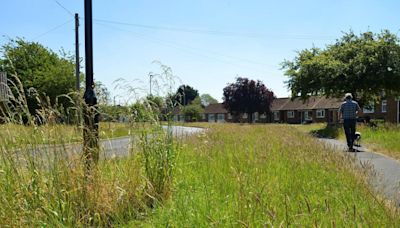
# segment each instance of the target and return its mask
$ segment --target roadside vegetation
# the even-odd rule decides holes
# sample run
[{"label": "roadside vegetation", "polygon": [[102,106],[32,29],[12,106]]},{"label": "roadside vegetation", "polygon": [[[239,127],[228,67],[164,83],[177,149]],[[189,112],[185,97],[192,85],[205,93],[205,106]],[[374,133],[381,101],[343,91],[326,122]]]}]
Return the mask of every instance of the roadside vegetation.
[{"label": "roadside vegetation", "polygon": [[[27,137],[32,137],[39,136],[41,137],[36,139],[35,144],[48,144],[67,143],[82,142],[82,127],[76,125],[66,124],[39,125],[29,126],[9,123],[0,125],[0,137],[9,137],[13,136],[13,141],[17,144],[21,144],[25,142]],[[118,137],[129,136],[130,132],[129,124],[125,123],[105,122],[100,122],[100,129],[99,135],[100,139],[109,139]],[[46,138],[41,136],[46,135]]]},{"label": "roadside vegetation", "polygon": [[[179,149],[179,144],[172,139],[172,134],[162,129],[160,125],[155,122],[150,125],[133,124],[125,126],[135,132],[129,157],[121,158],[115,158],[101,159],[96,166],[88,170],[82,153],[73,152],[63,141],[64,134],[61,128],[57,128],[52,134],[45,131],[34,131],[30,136],[20,135],[16,132],[12,135],[4,135],[0,139],[0,194],[0,227],[41,227],[45,226],[54,227],[80,227],[95,226],[106,227],[119,224],[124,224],[131,219],[141,219],[153,208],[164,200],[168,199],[171,193],[172,173],[176,155]],[[56,144],[42,144],[53,140]],[[19,138],[18,142],[14,142],[14,137]]]},{"label": "roadside vegetation", "polygon": [[[172,198],[161,207],[157,208],[144,224],[157,227],[187,227],[232,226],[257,227],[262,226],[319,226],[326,227],[369,226],[376,227],[400,225],[399,214],[368,189],[365,176],[353,166],[352,162],[342,154],[331,151],[316,143],[312,137],[306,134],[300,134],[293,126],[273,125],[258,125],[214,124],[204,133],[193,137],[186,141],[178,159]],[[143,225],[142,221],[130,223],[132,225]]]},{"label": "roadside vegetation", "polygon": [[[357,130],[362,134],[361,144],[371,150],[377,152],[385,154],[396,159],[400,160],[400,141],[397,139],[400,139],[400,127],[393,124],[378,123],[376,126],[372,127],[362,124],[357,125]],[[345,141],[345,137],[344,133],[343,128],[334,126],[328,126],[325,124],[312,124],[308,125],[298,125],[297,128],[301,131],[310,133],[318,137],[331,138],[335,138],[340,140]]]},{"label": "roadside vegetation", "polygon": [[[139,220],[144,218],[155,208],[171,197],[173,182],[173,174],[177,155],[182,145],[174,138],[168,121],[166,132],[162,126],[159,118],[160,111],[146,100],[138,100],[137,104],[141,106],[140,113],[130,108],[126,114],[127,124],[107,123],[100,123],[100,138],[108,138],[129,135],[131,143],[128,156],[124,158],[104,157],[88,166],[88,160],[78,148],[69,147],[69,143],[82,141],[82,126],[62,124],[55,120],[69,118],[63,111],[63,106],[49,103],[38,103],[42,105],[32,114],[27,105],[28,101],[22,87],[17,84],[10,89],[14,92],[7,103],[1,107],[1,120],[4,124],[0,125],[0,227],[107,227],[125,224],[132,220]],[[77,113],[83,113],[80,105],[76,105],[76,94],[63,95],[71,102],[69,108]],[[35,95],[37,100],[41,100],[39,95]],[[19,82],[17,75],[12,75]],[[84,103],[81,99],[78,104]],[[164,115],[169,116],[168,112]]]}]

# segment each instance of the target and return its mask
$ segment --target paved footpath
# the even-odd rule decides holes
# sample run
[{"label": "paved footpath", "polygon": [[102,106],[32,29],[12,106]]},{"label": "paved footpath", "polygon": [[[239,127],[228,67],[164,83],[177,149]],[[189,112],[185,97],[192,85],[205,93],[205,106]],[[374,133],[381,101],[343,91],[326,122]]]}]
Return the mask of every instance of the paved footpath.
[{"label": "paved footpath", "polygon": [[[364,147],[359,147],[357,152],[345,152],[352,156],[356,159],[356,162],[363,167],[372,167],[373,171],[371,176],[372,180],[371,181],[374,189],[379,192],[383,193],[384,196],[396,203],[396,205],[400,207],[400,163],[399,161],[382,154],[371,151]],[[347,147],[346,143],[335,139],[318,139],[324,142],[329,146],[341,151],[345,151]]]}]

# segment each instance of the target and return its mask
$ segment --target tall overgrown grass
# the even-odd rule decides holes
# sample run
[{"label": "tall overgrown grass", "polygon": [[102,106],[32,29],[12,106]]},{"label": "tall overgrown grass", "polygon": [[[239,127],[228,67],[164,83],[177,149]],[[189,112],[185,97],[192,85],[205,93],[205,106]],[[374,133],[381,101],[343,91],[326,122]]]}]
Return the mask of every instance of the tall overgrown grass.
[{"label": "tall overgrown grass", "polygon": [[365,176],[345,155],[325,147],[309,135],[300,133],[293,126],[275,125],[253,125],[213,124],[206,133],[193,137],[184,144],[184,151],[178,158],[173,196],[163,207],[157,209],[155,213],[143,223],[132,222],[131,225],[145,225],[155,227],[286,227],[396,227],[400,225],[399,211],[369,190]]},{"label": "tall overgrown grass", "polygon": [[[115,226],[119,224],[125,224],[129,221],[143,219],[155,207],[162,204],[170,198],[176,157],[180,144],[173,137],[171,131],[164,131],[161,125],[160,110],[155,110],[155,106],[144,100],[141,116],[129,109],[127,115],[129,121],[124,127],[122,135],[129,135],[131,144],[129,157],[102,159],[88,171],[80,144],[73,143],[79,140],[77,132],[81,134],[84,126],[70,126],[55,120],[66,115],[64,108],[50,102],[40,102],[47,99],[37,95],[40,107],[35,114],[30,113],[24,91],[16,75],[14,80],[10,80],[12,95],[9,102],[1,108],[1,116],[4,124],[0,126],[0,227],[60,227]],[[74,93],[63,96],[71,100],[71,109],[78,113],[83,113],[82,106],[76,105],[85,103]],[[100,125],[100,133],[108,126]],[[114,130],[109,129],[114,137]],[[164,115],[169,116],[168,110]],[[106,138],[111,134],[104,134]]]}]

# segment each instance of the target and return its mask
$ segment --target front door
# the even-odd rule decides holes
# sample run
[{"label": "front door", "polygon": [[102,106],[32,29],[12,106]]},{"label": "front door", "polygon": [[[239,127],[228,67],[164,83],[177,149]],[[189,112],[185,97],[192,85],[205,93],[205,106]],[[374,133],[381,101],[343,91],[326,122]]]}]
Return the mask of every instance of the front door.
[{"label": "front door", "polygon": [[333,123],[334,121],[334,111],[330,110],[329,112],[328,110],[328,123]]}]

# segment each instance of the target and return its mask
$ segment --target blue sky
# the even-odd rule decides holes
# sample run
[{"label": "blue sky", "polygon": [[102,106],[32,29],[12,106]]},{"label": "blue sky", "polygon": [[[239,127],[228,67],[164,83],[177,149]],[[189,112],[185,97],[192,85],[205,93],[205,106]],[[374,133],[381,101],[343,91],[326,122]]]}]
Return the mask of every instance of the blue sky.
[{"label": "blue sky", "polygon": [[[396,34],[400,28],[400,2],[395,0],[322,0],[282,1],[254,0],[241,1],[227,0],[133,0],[117,0],[107,1],[93,0],[94,33],[94,67],[95,79],[102,81],[113,93],[117,101],[123,103],[128,99],[115,89],[115,79],[122,78],[132,83],[132,87],[139,87],[148,90],[148,72],[157,72],[159,67],[151,62],[157,60],[171,67],[182,83],[191,85],[202,93],[208,93],[221,101],[223,88],[228,83],[234,81],[237,75],[261,80],[279,97],[290,95],[284,84],[285,78],[279,64],[286,59],[293,59],[297,51],[314,46],[321,47],[331,43],[345,32],[351,29],[357,33],[368,31],[380,32],[384,28]],[[0,26],[0,45],[4,44],[8,38],[23,37],[29,41],[37,41],[56,51],[62,48],[74,53],[74,30],[73,18],[67,11],[79,13],[83,18],[83,0],[14,0],[2,2]],[[83,19],[80,26],[81,57],[84,53]],[[103,20],[128,23],[129,25],[102,22],[98,20]],[[152,28],[140,27],[141,24]],[[60,25],[57,29],[51,30]]]}]

